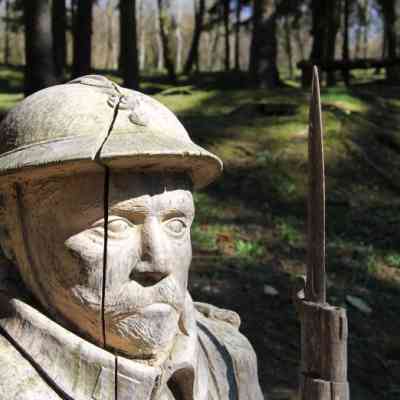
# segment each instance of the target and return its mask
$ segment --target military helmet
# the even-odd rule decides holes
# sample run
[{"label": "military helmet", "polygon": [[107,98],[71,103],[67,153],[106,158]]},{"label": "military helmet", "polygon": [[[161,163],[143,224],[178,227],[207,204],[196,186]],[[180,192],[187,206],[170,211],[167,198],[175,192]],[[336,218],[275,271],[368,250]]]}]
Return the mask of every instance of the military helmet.
[{"label": "military helmet", "polygon": [[172,112],[156,100],[139,92],[123,88],[104,77],[96,75],[89,75],[71,81],[65,84],[53,86],[37,92],[22,101],[8,113],[0,125],[0,182],[33,179],[38,177],[97,170],[103,165],[115,169],[131,169],[147,171],[183,171],[189,174],[196,189],[205,186],[216,178],[222,170],[222,162],[218,157],[193,143],[185,129]]}]

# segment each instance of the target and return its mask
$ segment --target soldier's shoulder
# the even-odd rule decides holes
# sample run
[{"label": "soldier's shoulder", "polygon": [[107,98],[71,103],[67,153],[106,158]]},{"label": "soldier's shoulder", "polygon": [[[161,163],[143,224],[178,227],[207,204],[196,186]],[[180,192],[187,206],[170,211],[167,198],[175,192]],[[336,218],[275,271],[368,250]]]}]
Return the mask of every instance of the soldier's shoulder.
[{"label": "soldier's shoulder", "polygon": [[256,353],[248,340],[243,334],[239,332],[240,318],[238,314],[233,311],[223,309],[204,303],[195,303],[197,324],[199,328],[199,339],[206,358],[211,370],[214,374],[214,379],[220,386],[219,391],[225,386],[228,393],[232,393],[236,392],[238,400],[262,400],[263,396],[259,385]]},{"label": "soldier's shoulder", "polygon": [[61,398],[47,385],[39,374],[29,361],[14,347],[10,341],[0,334],[0,400],[61,400]]}]

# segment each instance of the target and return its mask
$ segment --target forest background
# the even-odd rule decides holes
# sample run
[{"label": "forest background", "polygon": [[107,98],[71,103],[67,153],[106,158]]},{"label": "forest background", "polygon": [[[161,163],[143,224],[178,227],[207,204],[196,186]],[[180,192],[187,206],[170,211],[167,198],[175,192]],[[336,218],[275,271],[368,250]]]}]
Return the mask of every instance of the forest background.
[{"label": "forest background", "polygon": [[298,382],[300,331],[291,296],[294,278],[304,272],[306,253],[307,139],[310,65],[318,64],[324,85],[322,90],[327,186],[327,262],[329,303],[347,307],[349,318],[349,377],[352,400],[400,399],[400,213],[400,43],[400,0],[26,0],[0,0],[0,116],[25,96],[48,86],[90,73],[104,74],[123,85],[152,95],[176,112],[195,141],[221,157],[225,167],[223,176],[206,190],[195,194],[197,214],[192,230],[194,252],[190,288],[195,299],[238,311],[242,317],[241,329],[253,344],[258,356],[261,387],[270,399],[295,400]]}]

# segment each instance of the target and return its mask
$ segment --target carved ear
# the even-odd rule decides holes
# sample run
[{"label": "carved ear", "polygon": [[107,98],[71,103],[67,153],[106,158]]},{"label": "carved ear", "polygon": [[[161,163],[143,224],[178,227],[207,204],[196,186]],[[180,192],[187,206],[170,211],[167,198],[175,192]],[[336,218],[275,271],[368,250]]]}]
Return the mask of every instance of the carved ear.
[{"label": "carved ear", "polygon": [[185,298],[185,302],[184,307],[179,320],[178,325],[181,331],[184,335],[189,336],[191,331],[192,332],[194,328],[196,323],[194,317],[194,311],[193,302],[189,293],[187,291]]}]

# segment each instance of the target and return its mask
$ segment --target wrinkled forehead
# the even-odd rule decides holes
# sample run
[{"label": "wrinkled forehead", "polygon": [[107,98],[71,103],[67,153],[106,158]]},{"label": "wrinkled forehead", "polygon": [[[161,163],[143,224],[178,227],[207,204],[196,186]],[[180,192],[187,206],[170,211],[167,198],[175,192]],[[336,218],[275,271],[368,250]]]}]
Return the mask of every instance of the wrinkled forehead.
[{"label": "wrinkled forehead", "polygon": [[119,205],[126,207],[132,207],[142,204],[149,204],[150,200],[159,207],[168,203],[188,209],[193,208],[192,189],[192,182],[186,174],[169,172],[161,173],[126,172],[111,171],[106,182],[106,175],[99,173],[93,174],[84,174],[34,182],[25,185],[23,189],[25,201],[35,208],[36,213],[41,214],[47,210],[61,208],[66,212],[71,213],[81,211],[85,213],[92,209],[103,209],[107,198],[109,207]]},{"label": "wrinkled forehead", "polygon": [[193,214],[194,210],[192,192],[192,184],[187,175],[174,173],[164,174],[142,174],[124,173],[112,172],[109,178],[110,183],[109,188],[109,206],[112,211],[125,212],[134,211],[162,211],[165,209],[173,210],[174,209],[181,211],[187,214]]}]

